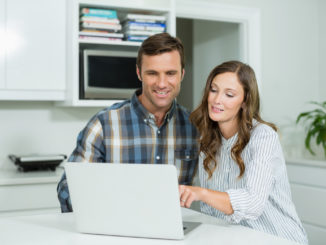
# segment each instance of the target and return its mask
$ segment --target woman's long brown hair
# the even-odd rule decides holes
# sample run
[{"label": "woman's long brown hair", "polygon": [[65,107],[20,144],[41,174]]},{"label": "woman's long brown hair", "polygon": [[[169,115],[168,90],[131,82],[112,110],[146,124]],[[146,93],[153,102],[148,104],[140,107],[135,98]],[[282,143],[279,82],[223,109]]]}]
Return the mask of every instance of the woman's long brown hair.
[{"label": "woman's long brown hair", "polygon": [[250,66],[238,61],[228,61],[214,68],[208,76],[201,104],[190,114],[190,119],[199,131],[200,135],[199,144],[200,142],[200,151],[204,153],[205,157],[203,163],[205,171],[208,173],[210,179],[218,164],[216,157],[220,151],[222,138],[221,132],[219,128],[218,123],[210,119],[208,111],[208,98],[211,88],[211,84],[213,80],[217,75],[228,72],[231,72],[236,74],[244,90],[244,106],[240,110],[238,116],[239,121],[238,136],[237,141],[231,150],[231,155],[239,167],[240,171],[239,178],[241,178],[245,171],[245,165],[241,155],[243,150],[249,142],[251,129],[253,128],[253,119],[270,126],[276,131],[277,129],[274,124],[263,121],[260,116],[260,101],[257,83],[254,71]]}]

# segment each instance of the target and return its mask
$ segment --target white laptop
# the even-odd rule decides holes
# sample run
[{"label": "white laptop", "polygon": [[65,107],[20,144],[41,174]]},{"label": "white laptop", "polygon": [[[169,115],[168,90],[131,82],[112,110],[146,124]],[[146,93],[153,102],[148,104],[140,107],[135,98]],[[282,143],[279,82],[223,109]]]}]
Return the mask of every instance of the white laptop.
[{"label": "white laptop", "polygon": [[177,173],[175,166],[164,164],[126,164],[80,163],[69,162],[65,164],[65,168],[76,225],[77,230],[84,233],[101,234],[123,236],[170,239],[183,239],[186,232],[192,230],[201,223],[188,223],[183,226],[182,219],[178,188]]}]

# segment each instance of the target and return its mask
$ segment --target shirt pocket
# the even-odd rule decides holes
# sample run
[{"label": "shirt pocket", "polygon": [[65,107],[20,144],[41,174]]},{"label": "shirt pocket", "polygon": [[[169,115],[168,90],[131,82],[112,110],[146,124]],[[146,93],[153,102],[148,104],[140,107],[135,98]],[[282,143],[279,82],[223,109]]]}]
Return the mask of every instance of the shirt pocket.
[{"label": "shirt pocket", "polygon": [[191,161],[195,159],[198,159],[198,153],[197,149],[176,149],[175,152],[175,159],[178,159],[184,161]]},{"label": "shirt pocket", "polygon": [[179,183],[188,185],[192,184],[192,180],[194,175],[197,170],[198,158],[198,150],[196,149],[187,149],[181,148],[183,149],[176,149],[175,151],[174,158],[174,162],[178,172]]}]

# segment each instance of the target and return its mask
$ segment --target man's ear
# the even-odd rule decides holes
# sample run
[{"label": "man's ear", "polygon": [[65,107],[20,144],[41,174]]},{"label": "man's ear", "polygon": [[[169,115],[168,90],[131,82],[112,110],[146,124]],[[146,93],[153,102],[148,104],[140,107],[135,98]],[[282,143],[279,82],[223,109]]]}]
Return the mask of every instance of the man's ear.
[{"label": "man's ear", "polygon": [[182,69],[182,71],[181,82],[183,80],[185,73],[185,69]]},{"label": "man's ear", "polygon": [[142,81],[140,71],[137,65],[136,66],[136,72],[139,80]]}]

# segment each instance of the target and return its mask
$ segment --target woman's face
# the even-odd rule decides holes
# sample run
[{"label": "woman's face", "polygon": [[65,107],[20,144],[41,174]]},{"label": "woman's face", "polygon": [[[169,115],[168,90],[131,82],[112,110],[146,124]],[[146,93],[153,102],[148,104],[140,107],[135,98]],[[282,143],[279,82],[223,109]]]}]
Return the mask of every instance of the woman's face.
[{"label": "woman's face", "polygon": [[208,97],[208,110],[210,119],[214,121],[218,122],[219,126],[228,124],[233,125],[237,125],[238,114],[241,107],[244,103],[244,90],[236,74],[231,72],[227,72],[215,76],[211,84],[210,91]]}]

